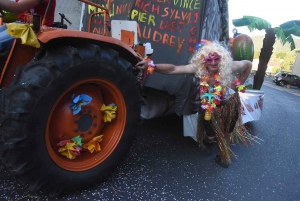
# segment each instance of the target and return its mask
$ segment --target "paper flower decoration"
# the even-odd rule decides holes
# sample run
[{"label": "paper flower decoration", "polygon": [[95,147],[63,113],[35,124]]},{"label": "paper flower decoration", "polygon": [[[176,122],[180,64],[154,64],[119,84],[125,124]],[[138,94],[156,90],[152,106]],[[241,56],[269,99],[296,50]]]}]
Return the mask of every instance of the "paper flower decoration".
[{"label": "paper flower decoration", "polygon": [[77,136],[71,139],[76,143],[76,145],[81,147],[82,145],[82,138],[79,136]]},{"label": "paper flower decoration", "polygon": [[91,152],[89,153],[93,153],[94,151],[97,152],[101,151],[101,146],[100,148],[99,142],[103,141],[102,140],[102,136],[104,135],[100,135],[96,137],[95,137],[87,143],[83,145],[83,148],[88,150],[89,151]]},{"label": "paper flower decoration", "polygon": [[246,91],[246,87],[244,85],[240,85],[238,86],[237,87],[238,91],[244,93]]},{"label": "paper flower decoration", "polygon": [[104,114],[103,118],[104,122],[112,122],[110,121],[116,117],[115,111],[116,113],[117,107],[113,102],[112,104],[111,104],[107,106],[104,104],[102,105],[100,110],[104,113]]},{"label": "paper flower decoration", "polygon": [[85,106],[89,104],[92,100],[92,98],[90,96],[83,94],[77,96],[76,98],[74,94],[72,96],[72,102],[70,106],[73,111],[73,115],[74,115],[78,114],[81,110],[82,106]]},{"label": "paper flower decoration", "polygon": [[58,152],[64,156],[65,156],[69,159],[74,159],[81,153],[79,152],[83,149],[81,147],[77,146],[75,141],[71,140],[65,140],[60,142],[56,145],[62,147],[58,149]]},{"label": "paper flower decoration", "polygon": [[151,60],[148,62],[148,66],[147,71],[149,74],[153,74],[154,69],[155,71],[156,66],[153,62],[153,60]]},{"label": "paper flower decoration", "polygon": [[242,86],[240,80],[234,80],[233,84],[235,85],[238,91],[244,93],[245,92],[246,88],[243,84]]},{"label": "paper flower decoration", "polygon": [[12,23],[8,23],[7,26],[7,33],[11,36],[16,38],[20,38],[23,44],[30,46],[37,47],[35,48],[40,48],[40,44],[33,30],[29,24]]},{"label": "paper flower decoration", "polygon": [[217,74],[214,75],[214,86],[211,91],[211,88],[210,90],[208,83],[210,79],[210,75],[208,73],[207,75],[202,77],[200,80],[200,88],[201,108],[205,110],[204,120],[209,120],[211,119],[211,115],[214,109],[220,104],[221,96],[222,95],[221,93],[223,88],[220,84],[219,79],[219,75]]},{"label": "paper flower decoration", "polygon": [[200,42],[196,45],[195,49],[198,51],[200,49],[206,44],[211,43],[207,40],[204,39],[200,40]]}]

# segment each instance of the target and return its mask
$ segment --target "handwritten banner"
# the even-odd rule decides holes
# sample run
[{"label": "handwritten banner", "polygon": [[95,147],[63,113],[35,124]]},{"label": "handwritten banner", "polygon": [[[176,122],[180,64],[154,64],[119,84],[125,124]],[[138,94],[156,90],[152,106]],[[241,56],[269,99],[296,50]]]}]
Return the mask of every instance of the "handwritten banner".
[{"label": "handwritten banner", "polygon": [[[138,36],[138,40],[140,44],[150,42],[154,51],[152,58],[156,63],[162,63],[187,64],[192,54],[195,50],[196,45],[200,39],[201,32],[200,28],[200,24],[202,16],[203,4],[204,0],[112,0],[111,3],[110,14],[111,20],[133,20],[138,22],[137,32]],[[91,32],[98,34],[103,34],[103,15],[98,15],[93,18],[91,26]],[[102,11],[92,6],[86,5],[82,20],[83,26],[82,30],[87,31],[89,18],[92,13]],[[105,6],[106,6],[106,0],[92,0],[92,2]]]}]

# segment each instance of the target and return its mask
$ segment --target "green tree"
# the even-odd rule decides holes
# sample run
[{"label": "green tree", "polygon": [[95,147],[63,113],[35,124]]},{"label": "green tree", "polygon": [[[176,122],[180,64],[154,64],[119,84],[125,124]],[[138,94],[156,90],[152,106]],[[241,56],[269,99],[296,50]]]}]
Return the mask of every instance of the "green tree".
[{"label": "green tree", "polygon": [[[275,58],[273,58],[273,62],[277,63],[280,66],[278,67],[282,67],[282,70],[287,72],[291,72],[292,70],[291,68],[294,64],[296,57],[296,53],[294,52],[291,53],[278,54],[277,53]],[[286,55],[283,57],[281,56]]]},{"label": "green tree", "polygon": [[292,54],[286,54],[286,55],[283,60],[282,64],[283,68],[284,71],[291,72],[292,70],[291,68],[294,64],[296,58],[296,54],[294,53]]},{"label": "green tree", "polygon": [[280,71],[280,67],[276,66],[275,65],[272,69],[272,74],[275,74],[279,72]]},{"label": "green tree", "polygon": [[286,57],[286,53],[284,52],[278,52],[277,54],[276,52],[276,57],[282,59],[284,59]]},{"label": "green tree", "polygon": [[260,54],[260,52],[258,51],[254,51],[254,59],[258,59]]},{"label": "green tree", "polygon": [[247,26],[250,32],[254,31],[256,29],[261,30],[265,30],[266,33],[263,42],[263,44],[259,58],[258,69],[254,77],[253,88],[256,89],[260,89],[263,83],[268,63],[273,53],[273,45],[274,47],[276,36],[280,40],[283,46],[287,41],[290,45],[291,50],[295,49],[295,43],[293,39],[292,35],[299,36],[300,38],[300,20],[295,20],[284,23],[277,27],[272,28],[270,23],[263,19],[258,17],[250,16],[245,16],[242,18],[233,20],[233,25],[237,27]]}]

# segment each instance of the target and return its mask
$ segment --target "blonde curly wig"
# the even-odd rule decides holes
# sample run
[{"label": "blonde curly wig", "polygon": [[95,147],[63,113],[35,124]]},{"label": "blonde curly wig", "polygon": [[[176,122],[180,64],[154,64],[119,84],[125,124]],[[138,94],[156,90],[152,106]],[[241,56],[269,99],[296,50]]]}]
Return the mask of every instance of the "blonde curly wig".
[{"label": "blonde curly wig", "polygon": [[230,87],[232,82],[232,67],[231,69],[232,58],[229,51],[224,48],[219,42],[213,41],[215,42],[210,42],[206,44],[200,49],[196,52],[195,52],[190,61],[192,67],[196,69],[196,76],[200,78],[206,74],[208,72],[204,64],[204,58],[208,56],[208,54],[212,52],[216,52],[222,57],[220,62],[218,66],[220,75],[220,80],[223,86],[227,86]]}]

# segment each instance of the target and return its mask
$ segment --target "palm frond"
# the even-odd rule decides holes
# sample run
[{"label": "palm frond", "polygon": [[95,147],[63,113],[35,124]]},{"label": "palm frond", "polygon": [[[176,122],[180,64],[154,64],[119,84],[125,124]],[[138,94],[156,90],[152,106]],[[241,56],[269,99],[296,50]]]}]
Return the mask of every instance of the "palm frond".
[{"label": "palm frond", "polygon": [[290,35],[294,35],[300,37],[300,20],[292,20],[294,21],[290,21],[280,25],[280,26],[284,32],[286,36]]},{"label": "palm frond", "polygon": [[286,37],[286,41],[291,44],[290,45],[291,50],[295,49],[295,44],[294,40],[292,36],[293,35],[300,37],[300,20],[293,20],[284,23],[280,25],[280,27],[284,33]]},{"label": "palm frond", "polygon": [[293,50],[295,49],[295,43],[293,38],[292,35],[289,35],[286,39],[287,42],[290,43],[290,49]]},{"label": "palm frond", "polygon": [[244,18],[240,18],[238,19],[233,19],[232,22],[234,26],[239,27],[243,26],[247,26],[253,22],[255,20],[253,19]]},{"label": "palm frond", "polygon": [[274,30],[276,36],[281,42],[283,46],[284,46],[287,41],[286,40],[286,36],[282,29],[283,28],[277,27],[275,27]]},{"label": "palm frond", "polygon": [[291,20],[293,21],[289,21],[282,24],[279,26],[283,29],[290,29],[292,27],[300,27],[300,20]]},{"label": "palm frond", "polygon": [[265,20],[261,18],[252,16],[243,16],[243,18],[237,19],[233,19],[232,22],[234,26],[238,27],[243,26],[247,26],[250,32],[254,31],[256,29],[261,30],[271,28],[271,24]]}]

